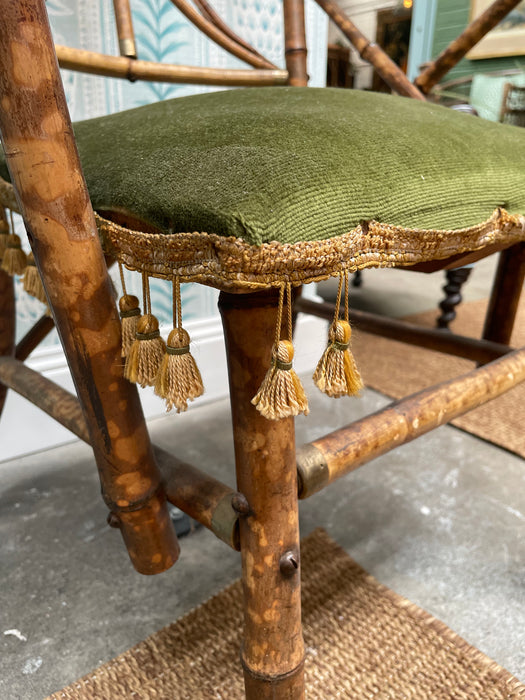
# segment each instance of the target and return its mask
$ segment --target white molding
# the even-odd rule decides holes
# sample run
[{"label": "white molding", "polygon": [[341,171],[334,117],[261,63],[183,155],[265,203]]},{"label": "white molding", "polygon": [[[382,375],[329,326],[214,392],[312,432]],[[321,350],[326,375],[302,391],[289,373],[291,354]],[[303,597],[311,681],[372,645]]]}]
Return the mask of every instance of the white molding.
[{"label": "white molding", "polygon": [[[10,390],[0,422],[0,462],[47,449],[78,440],[75,436],[26,400]],[[186,327],[192,338],[192,352],[201,371],[206,393],[190,405],[189,410],[198,410],[198,406],[227,396],[227,377],[226,358],[220,317],[216,316],[187,323]],[[298,372],[307,372],[313,370],[324,348],[326,341],[326,322],[311,316],[299,315],[295,341],[295,367]],[[60,347],[55,346],[36,351],[26,364],[66,389],[75,393],[65,358]],[[164,403],[154,394],[152,389],[140,390],[145,415],[149,420],[166,415]],[[177,415],[173,413],[172,420],[177,421]],[[164,328],[164,336],[171,329]]]}]

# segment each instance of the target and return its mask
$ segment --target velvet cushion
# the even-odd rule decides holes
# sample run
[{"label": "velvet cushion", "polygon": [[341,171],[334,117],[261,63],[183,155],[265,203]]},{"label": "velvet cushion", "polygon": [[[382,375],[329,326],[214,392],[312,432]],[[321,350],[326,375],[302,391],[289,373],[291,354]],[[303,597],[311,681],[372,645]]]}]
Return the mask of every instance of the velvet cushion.
[{"label": "velvet cushion", "polygon": [[[499,205],[511,213],[525,213],[525,130],[497,124],[430,104],[393,96],[349,90],[280,87],[230,90],[175,99],[75,124],[75,132],[93,207],[99,211],[123,210],[165,232],[204,232],[237,237],[253,245],[274,241],[285,243],[325,239],[345,233],[365,219],[411,228],[458,229],[485,221]],[[2,160],[0,175],[8,177]]]}]

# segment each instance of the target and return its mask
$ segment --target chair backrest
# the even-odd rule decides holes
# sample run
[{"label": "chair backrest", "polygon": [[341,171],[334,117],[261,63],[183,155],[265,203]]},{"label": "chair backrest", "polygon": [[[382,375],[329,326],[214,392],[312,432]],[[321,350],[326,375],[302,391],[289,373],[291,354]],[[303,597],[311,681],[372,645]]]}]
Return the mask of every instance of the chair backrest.
[{"label": "chair backrest", "polygon": [[[113,0],[121,56],[116,57],[62,46],[55,47],[61,68],[132,80],[147,80],[165,82],[238,86],[259,85],[307,85],[308,79],[306,60],[307,55],[304,8],[304,0],[282,0],[283,10],[286,70],[281,70],[242,38],[232,31],[206,0],[170,0],[190,22],[222,48],[251,66],[253,70],[239,69],[229,70],[214,68],[203,68],[145,61],[138,56],[134,34],[130,0]],[[363,58],[371,64],[379,75],[395,92],[423,101],[440,79],[489,31],[494,28],[521,0],[496,0],[467,27],[465,31],[444,50],[436,60],[429,63],[413,83],[382,49],[365,37],[334,0],[316,0],[317,4],[324,10]]]}]

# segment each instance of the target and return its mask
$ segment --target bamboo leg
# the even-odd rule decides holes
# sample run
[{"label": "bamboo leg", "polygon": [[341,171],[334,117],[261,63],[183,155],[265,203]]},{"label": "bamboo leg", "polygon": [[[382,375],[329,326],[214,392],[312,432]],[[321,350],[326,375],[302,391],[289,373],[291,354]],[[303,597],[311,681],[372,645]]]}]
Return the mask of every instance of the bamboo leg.
[{"label": "bamboo leg", "polygon": [[[7,273],[0,269],[0,356],[13,356],[15,349],[15,310],[14,281]],[[5,402],[7,391],[7,387],[0,383],[0,415],[1,415]]]},{"label": "bamboo leg", "polygon": [[240,519],[240,537],[243,574],[245,633],[242,654],[247,698],[251,700],[297,700],[304,697],[303,659],[304,651],[301,624],[298,512],[293,418],[269,422],[259,414],[251,403],[269,365],[276,318],[277,297],[275,292],[240,295],[222,293],[219,302],[225,333],[229,372],[238,490],[246,496],[250,510],[249,515]]},{"label": "bamboo leg", "polygon": [[492,290],[483,332],[483,339],[505,344],[509,344],[511,337],[520,297],[525,277],[525,243],[519,243],[500,253],[498,267]]},{"label": "bamboo leg", "polygon": [[85,416],[100,476],[104,498],[120,528],[133,563],[139,572],[153,574],[169,568],[178,557],[179,548],[168,513],[159,471],[155,463],[136,389],[123,379],[120,352],[120,325],[109,278],[75,145],[43,0],[0,0],[0,128],[7,160],[28,234]]}]

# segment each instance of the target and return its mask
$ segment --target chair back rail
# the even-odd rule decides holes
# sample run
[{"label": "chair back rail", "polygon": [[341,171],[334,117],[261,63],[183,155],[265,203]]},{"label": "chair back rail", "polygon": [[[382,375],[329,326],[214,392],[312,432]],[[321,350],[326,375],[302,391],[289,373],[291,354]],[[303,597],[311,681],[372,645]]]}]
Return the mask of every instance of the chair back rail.
[{"label": "chair back rail", "polygon": [[186,0],[170,0],[195,26],[207,36],[224,49],[233,55],[256,68],[263,69],[275,69],[274,64],[246,49],[236,41],[233,40],[211,21],[201,14]]},{"label": "chair back rail", "polygon": [[240,37],[226,24],[209,3],[205,0],[194,0],[195,5],[199,8],[201,14],[211,22],[227,36],[242,47],[249,51],[260,58],[265,58],[258,51],[241,37]]},{"label": "chair back rail", "polygon": [[159,63],[128,58],[123,56],[113,56],[60,45],[56,45],[55,49],[60,67],[76,71],[108,77],[126,79],[133,82],[139,80],[168,83],[237,86],[258,86],[285,85],[288,81],[288,71],[275,69],[262,70],[244,69],[223,69]]},{"label": "chair back rail", "polygon": [[[304,16],[304,0],[283,0],[286,70],[281,70],[238,35],[225,23],[207,0],[193,0],[195,7],[187,0],[170,0],[189,21],[213,41],[231,54],[250,65],[254,69],[224,69],[188,66],[138,60],[134,37],[130,4],[129,0],[113,0],[121,57],[56,45],[56,51],[60,67],[72,70],[133,81],[142,80],[167,83],[183,83],[230,86],[308,85],[308,78],[306,64],[307,52]],[[371,65],[395,93],[423,101],[440,79],[489,31],[518,4],[521,0],[495,0],[491,6],[468,26],[465,31],[446,48],[436,60],[427,65],[420,75],[412,82],[381,48],[367,38],[333,0],[315,0],[348,39],[363,59]]]}]

